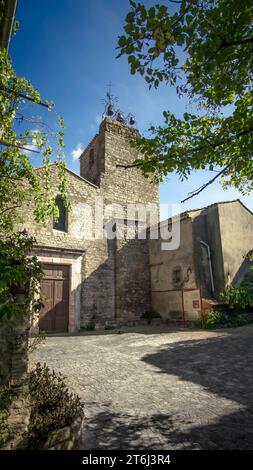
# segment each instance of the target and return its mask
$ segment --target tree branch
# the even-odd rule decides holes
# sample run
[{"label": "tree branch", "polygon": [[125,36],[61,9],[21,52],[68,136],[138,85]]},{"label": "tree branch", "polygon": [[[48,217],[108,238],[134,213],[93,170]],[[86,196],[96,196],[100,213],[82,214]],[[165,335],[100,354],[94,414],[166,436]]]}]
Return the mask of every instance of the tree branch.
[{"label": "tree branch", "polygon": [[17,112],[16,111],[16,115],[14,119],[19,122],[19,123],[24,121],[27,122],[34,124],[39,127],[44,127],[48,129],[49,131],[53,132],[53,130],[51,126],[50,126],[46,123],[34,117],[25,116],[23,113]]},{"label": "tree branch", "polygon": [[214,177],[206,183],[196,190],[188,194],[191,194],[180,202],[183,203],[192,198],[196,196],[202,192],[206,187],[210,185],[223,174],[225,173],[225,171],[235,162],[231,162],[228,164]]},{"label": "tree branch", "polygon": [[116,164],[116,167],[120,168],[124,168],[125,169],[138,167],[144,162],[137,162],[132,164],[126,165],[120,164]]},{"label": "tree branch", "polygon": [[21,149],[31,152],[35,153],[40,154],[40,152],[36,150],[16,144],[10,143],[0,139],[0,145],[3,145],[7,147],[12,147]]},{"label": "tree branch", "polygon": [[37,101],[33,98],[29,96],[11,89],[3,87],[1,89],[10,94],[14,94],[16,96],[23,98],[36,104],[38,104],[47,108],[50,108],[50,105],[47,103],[41,100]]},{"label": "tree branch", "polygon": [[[121,164],[117,164],[116,167],[127,169],[129,168],[138,167],[142,165],[144,161],[139,161],[141,162],[136,162],[132,164],[126,165]],[[214,149],[229,142],[229,139],[225,140],[225,139],[219,142],[213,143],[206,139],[207,144],[213,148]],[[253,127],[249,128],[239,132],[232,137],[237,138],[247,134],[251,132],[253,132]],[[206,147],[203,145],[201,146],[195,147],[187,151],[186,154],[194,153],[202,150]],[[160,158],[160,162],[164,160],[165,159],[161,160]]]},{"label": "tree branch", "polygon": [[191,1],[185,9],[177,19],[172,23],[172,27],[176,26],[181,20],[190,9],[192,7],[192,3],[194,3],[198,4],[198,0],[194,1],[196,2]]},{"label": "tree branch", "polygon": [[241,45],[252,43],[253,43],[253,38],[248,38],[244,39],[235,41],[228,42],[225,40],[224,39],[220,47],[221,48],[232,46]]},{"label": "tree branch", "polygon": [[15,178],[9,175],[1,175],[0,173],[0,179],[5,178],[12,180],[20,180],[23,178],[21,177],[17,177]]},{"label": "tree branch", "polygon": [[10,210],[17,209],[15,208],[20,208],[21,206],[21,204],[19,204],[6,208],[0,212],[0,216],[2,216],[2,214]]}]

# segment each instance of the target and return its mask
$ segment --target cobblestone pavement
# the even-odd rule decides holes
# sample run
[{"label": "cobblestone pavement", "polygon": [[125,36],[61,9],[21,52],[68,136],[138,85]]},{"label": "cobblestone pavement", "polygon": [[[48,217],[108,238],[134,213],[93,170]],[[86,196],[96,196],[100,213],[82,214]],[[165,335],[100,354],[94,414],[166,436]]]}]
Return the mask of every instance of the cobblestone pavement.
[{"label": "cobblestone pavement", "polygon": [[79,394],[85,404],[85,418],[80,449],[249,449],[253,447],[253,325],[234,329],[221,330],[214,332],[187,330],[160,330],[156,328],[129,330],[121,333],[101,334],[94,332],[90,334],[66,337],[62,336],[49,337],[31,356],[31,362],[42,361],[68,377],[68,383],[75,392]]}]

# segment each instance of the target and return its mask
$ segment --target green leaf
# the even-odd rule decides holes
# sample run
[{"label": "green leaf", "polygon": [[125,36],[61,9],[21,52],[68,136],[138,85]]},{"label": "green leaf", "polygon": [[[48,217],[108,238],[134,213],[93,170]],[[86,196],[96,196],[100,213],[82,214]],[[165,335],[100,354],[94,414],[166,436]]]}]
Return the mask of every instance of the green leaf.
[{"label": "green leaf", "polygon": [[155,7],[151,7],[148,12],[149,13],[149,17],[152,19],[154,19],[156,14],[156,12]]},{"label": "green leaf", "polygon": [[134,12],[129,12],[126,17],[126,22],[131,23],[135,22],[134,21],[135,16]]},{"label": "green leaf", "polygon": [[120,47],[124,47],[126,45],[127,41],[125,36],[121,36],[120,38],[119,36],[118,44]]}]

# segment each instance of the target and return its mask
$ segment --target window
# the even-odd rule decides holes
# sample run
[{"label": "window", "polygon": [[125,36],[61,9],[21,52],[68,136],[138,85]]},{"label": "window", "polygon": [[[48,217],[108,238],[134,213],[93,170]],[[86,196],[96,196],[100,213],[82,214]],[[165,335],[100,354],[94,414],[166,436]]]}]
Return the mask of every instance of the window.
[{"label": "window", "polygon": [[94,162],[94,149],[91,149],[89,153],[89,167],[91,168],[93,166]]},{"label": "window", "polygon": [[177,267],[173,269],[172,277],[173,283],[175,286],[179,286],[177,285],[181,284],[182,280],[182,272],[181,267]]},{"label": "window", "polygon": [[54,219],[53,224],[53,228],[60,231],[67,231],[67,211],[65,207],[62,199],[61,196],[57,196],[55,200],[55,203],[58,208],[59,213],[59,217],[56,221],[56,219]]}]

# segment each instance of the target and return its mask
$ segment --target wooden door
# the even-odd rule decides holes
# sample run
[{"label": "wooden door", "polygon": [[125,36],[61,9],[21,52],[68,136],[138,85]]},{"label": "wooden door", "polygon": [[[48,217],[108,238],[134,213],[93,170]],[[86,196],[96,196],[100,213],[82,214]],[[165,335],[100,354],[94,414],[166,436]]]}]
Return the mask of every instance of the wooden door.
[{"label": "wooden door", "polygon": [[46,333],[68,332],[69,308],[69,266],[65,265],[43,265],[44,277],[41,283],[41,295],[44,306],[40,313],[39,324],[39,329],[48,332]]}]

